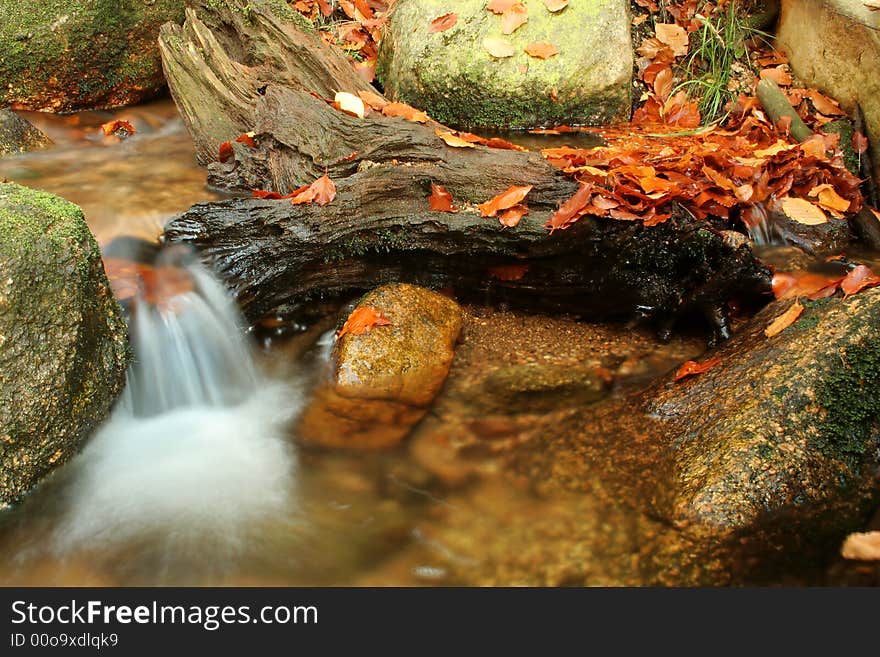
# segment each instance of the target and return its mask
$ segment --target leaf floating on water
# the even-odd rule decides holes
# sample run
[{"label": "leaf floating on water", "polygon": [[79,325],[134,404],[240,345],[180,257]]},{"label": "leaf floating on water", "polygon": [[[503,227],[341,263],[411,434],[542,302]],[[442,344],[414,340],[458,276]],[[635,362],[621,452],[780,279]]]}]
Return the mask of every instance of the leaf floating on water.
[{"label": "leaf floating on water", "polygon": [[544,4],[548,11],[552,13],[558,12],[568,6],[570,0],[544,0]]},{"label": "leaf floating on water", "polygon": [[135,129],[131,123],[127,121],[118,119],[103,124],[100,126],[105,136],[114,135],[120,138],[125,138],[136,133]]},{"label": "leaf floating on water", "polygon": [[483,217],[495,217],[499,211],[508,209],[520,203],[531,190],[532,186],[512,186],[502,193],[483,203],[479,204],[479,208]]},{"label": "leaf floating on water", "polygon": [[701,374],[709,370],[719,364],[721,361],[720,357],[715,357],[700,363],[690,360],[685,362],[677,371],[673,378],[673,381],[678,381],[689,376]]},{"label": "leaf floating on water", "polygon": [[453,197],[451,193],[447,191],[444,186],[433,183],[431,185],[431,194],[429,197],[429,206],[435,211],[454,213],[458,210],[453,203]]},{"label": "leaf floating on water", "polygon": [[528,11],[526,6],[518,2],[511,6],[502,13],[501,24],[501,28],[502,34],[509,35],[513,33],[528,21]]},{"label": "leaf floating on water", "polygon": [[800,317],[804,310],[804,306],[800,302],[796,300],[786,311],[774,319],[767,327],[764,332],[767,337],[774,337],[790,326]]},{"label": "leaf floating on water", "polygon": [[449,146],[459,148],[475,148],[474,143],[470,142],[451,132],[438,129],[435,129],[435,134],[439,137]]},{"label": "leaf floating on water", "polygon": [[535,42],[528,44],[525,48],[525,52],[532,57],[542,59],[547,59],[556,55],[559,54],[559,50],[554,44],[547,42]]},{"label": "leaf floating on water", "polygon": [[448,13],[433,20],[430,24],[429,33],[434,33],[446,31],[452,27],[457,23],[458,15],[455,13]]},{"label": "leaf floating on water", "polygon": [[493,37],[488,37],[483,40],[483,47],[492,57],[499,58],[505,58],[513,56],[515,53],[515,49],[512,43],[504,39]]},{"label": "leaf floating on water", "polygon": [[227,141],[220,144],[218,151],[218,159],[221,163],[225,163],[234,157],[234,150],[230,142]]},{"label": "leaf floating on water", "polygon": [[368,306],[360,306],[351,313],[342,327],[336,334],[336,340],[340,339],[347,334],[354,335],[361,335],[370,331],[373,327],[380,326],[387,326],[392,325],[391,321],[375,308]]},{"label": "leaf floating on water", "polygon": [[807,200],[793,197],[786,197],[781,200],[781,204],[783,211],[787,217],[799,223],[806,225],[817,225],[827,223],[828,219],[824,212],[818,207]]}]

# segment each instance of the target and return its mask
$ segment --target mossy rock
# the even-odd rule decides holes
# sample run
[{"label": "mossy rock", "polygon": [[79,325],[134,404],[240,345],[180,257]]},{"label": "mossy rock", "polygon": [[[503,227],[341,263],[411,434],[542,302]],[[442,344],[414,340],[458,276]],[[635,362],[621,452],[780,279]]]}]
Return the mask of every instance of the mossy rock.
[{"label": "mossy rock", "polygon": [[4,83],[0,89],[0,106],[14,104],[30,109],[61,111],[131,105],[154,96],[165,85],[157,43],[159,27],[167,21],[183,22],[184,0],[33,0],[0,0],[0,78]]},{"label": "mossy rock", "polygon": [[[624,0],[577,0],[558,13],[550,13],[540,0],[522,0],[528,11],[528,21],[508,36],[501,33],[501,17],[488,11],[484,0],[461,0],[452,6],[444,0],[398,0],[391,14],[389,27],[381,45],[378,73],[387,95],[426,110],[434,119],[456,127],[521,129],[542,125],[606,123],[629,118],[633,58],[630,35],[629,3]],[[514,56],[494,59],[482,45],[485,38],[503,38],[515,48]],[[560,54],[543,60],[531,57],[523,49],[534,42],[554,43]],[[456,24],[446,31],[430,33],[430,21],[453,10],[458,16]]]},{"label": "mossy rock", "polygon": [[21,153],[48,147],[53,143],[50,138],[21,117],[9,110],[0,110],[0,156]]},{"label": "mossy rock", "polygon": [[110,290],[97,245],[86,224],[81,209],[61,198],[10,183],[0,183],[0,374],[0,504],[13,502],[39,482],[42,477],[74,455],[87,437],[108,414],[112,404],[123,386],[128,357],[127,334],[121,311]]}]

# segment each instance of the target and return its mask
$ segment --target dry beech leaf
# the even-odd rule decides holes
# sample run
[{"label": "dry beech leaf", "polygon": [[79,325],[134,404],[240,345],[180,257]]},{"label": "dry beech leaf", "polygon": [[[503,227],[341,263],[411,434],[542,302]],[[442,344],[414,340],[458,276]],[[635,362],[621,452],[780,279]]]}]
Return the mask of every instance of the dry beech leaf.
[{"label": "dry beech leaf", "polygon": [[839,196],[832,185],[828,184],[823,184],[815,187],[807,194],[812,197],[818,197],[818,202],[821,207],[827,210],[837,213],[845,212],[849,209],[851,202]]},{"label": "dry beech leaf", "polygon": [[687,54],[689,41],[688,35],[684,28],[674,23],[669,24],[663,23],[657,23],[655,26],[655,33],[657,39],[671,48],[675,56],[682,56]]},{"label": "dry beech leaf", "polygon": [[865,135],[858,131],[854,131],[852,139],[853,148],[857,154],[862,154],[867,151],[869,144],[868,140]]},{"label": "dry beech leaf", "polygon": [[523,217],[529,212],[528,207],[524,204],[518,204],[505,210],[499,215],[499,220],[502,225],[510,228],[517,226]]},{"label": "dry beech leaf", "polygon": [[512,43],[504,39],[493,37],[488,37],[483,40],[483,47],[492,57],[499,58],[504,58],[513,56],[515,53],[515,49]]},{"label": "dry beech leaf", "polygon": [[[849,534],[845,540],[841,550],[841,556],[847,559],[857,560],[876,561],[880,560],[880,531],[869,531],[871,532],[855,533]],[[880,9],[879,6],[874,9]]]},{"label": "dry beech leaf", "polygon": [[817,111],[824,115],[835,116],[841,116],[846,113],[841,109],[836,101],[815,90],[808,90],[805,94],[810,100]]},{"label": "dry beech leaf", "polygon": [[336,334],[337,341],[347,334],[354,335],[361,335],[369,332],[373,327],[380,326],[388,326],[392,325],[389,319],[376,309],[370,306],[360,306],[351,313],[342,327]]},{"label": "dry beech leaf", "polygon": [[251,148],[256,148],[256,144],[254,140],[256,133],[253,131],[249,131],[238,136],[234,141],[240,143],[244,144]]},{"label": "dry beech leaf", "polygon": [[365,102],[358,96],[347,92],[337,92],[334,97],[334,107],[347,114],[359,118],[363,119],[366,112]]},{"label": "dry beech leaf", "polygon": [[546,8],[549,12],[554,13],[558,12],[565,8],[569,4],[569,0],[543,0]]},{"label": "dry beech leaf", "polygon": [[492,0],[487,7],[488,10],[496,14],[502,14],[515,4],[519,4],[519,0]]},{"label": "dry beech leaf", "polygon": [[804,306],[800,302],[796,300],[787,310],[773,320],[766,328],[764,332],[767,337],[774,337],[791,325],[800,317],[804,310]]},{"label": "dry beech leaf", "polygon": [[501,28],[502,34],[509,35],[514,32],[528,21],[528,10],[524,4],[517,2],[503,12],[501,20]]},{"label": "dry beech leaf", "polygon": [[818,207],[807,200],[793,197],[786,197],[781,200],[780,204],[786,216],[799,223],[806,225],[816,225],[827,223],[828,219],[824,212]]},{"label": "dry beech leaf", "polygon": [[326,205],[334,200],[336,193],[336,187],[332,180],[325,174],[309,185],[299,189],[291,194],[291,203],[295,205],[314,202],[317,205],[321,206]]},{"label": "dry beech leaf", "polygon": [[771,79],[781,86],[790,86],[793,81],[791,75],[781,67],[777,67],[773,68],[765,68],[760,71],[760,79]]},{"label": "dry beech leaf", "polygon": [[416,109],[406,103],[398,102],[389,102],[381,110],[384,115],[390,117],[399,117],[411,121],[419,123],[427,123],[429,116],[424,112]]},{"label": "dry beech leaf", "polygon": [[457,23],[458,15],[455,13],[448,13],[433,20],[430,24],[429,33],[436,33],[445,31],[451,28]]},{"label": "dry beech leaf", "polygon": [[534,42],[525,46],[525,52],[532,57],[542,59],[547,59],[556,55],[559,54],[559,50],[554,44],[547,42]]},{"label": "dry beech leaf", "polygon": [[452,132],[440,130],[439,128],[435,128],[435,134],[439,137],[449,146],[459,148],[475,148],[475,144],[460,137],[452,133]]},{"label": "dry beech leaf", "polygon": [[494,217],[499,211],[508,209],[520,203],[531,190],[532,186],[512,186],[500,194],[483,203],[479,204],[479,208],[483,217]]},{"label": "dry beech leaf", "polygon": [[230,142],[227,141],[220,144],[218,151],[218,159],[221,163],[225,163],[234,157],[234,150]]},{"label": "dry beech leaf", "polygon": [[880,277],[874,275],[871,269],[861,263],[849,271],[847,275],[840,284],[840,288],[844,293],[846,297],[857,293],[863,289],[880,285]]},{"label": "dry beech leaf", "polygon": [[374,110],[381,112],[390,103],[386,99],[378,94],[367,91],[359,91],[358,95],[364,102]]},{"label": "dry beech leaf", "polygon": [[436,211],[453,213],[457,212],[457,208],[453,204],[453,198],[451,193],[447,191],[444,186],[433,183],[431,185],[431,194],[429,197],[429,204],[432,210]]},{"label": "dry beech leaf", "polygon": [[123,120],[117,119],[100,125],[101,129],[105,135],[116,135],[117,137],[124,138],[136,133],[136,130],[130,122]]},{"label": "dry beech leaf", "polygon": [[690,360],[681,365],[673,377],[673,381],[678,381],[689,376],[701,374],[718,365],[721,361],[720,357],[713,357],[701,363]]}]

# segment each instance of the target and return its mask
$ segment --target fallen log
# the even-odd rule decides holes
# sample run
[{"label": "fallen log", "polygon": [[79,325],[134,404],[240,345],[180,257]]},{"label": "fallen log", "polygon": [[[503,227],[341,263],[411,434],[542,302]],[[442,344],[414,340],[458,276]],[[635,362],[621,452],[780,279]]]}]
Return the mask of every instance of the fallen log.
[{"label": "fallen log", "polygon": [[[189,3],[185,26],[164,25],[159,42],[170,89],[196,142],[201,162],[212,160],[220,143],[252,130],[255,147],[233,142],[234,160],[209,164],[209,182],[225,189],[288,192],[327,173],[339,190],[333,203],[321,207],[247,198],[196,206],[167,224],[164,240],[192,244],[225,278],[251,322],[268,315],[297,316],[310,298],[347,294],[387,282],[402,281],[475,293],[496,292],[534,307],[573,311],[589,317],[617,315],[654,317],[665,332],[682,312],[702,311],[721,338],[729,335],[724,304],[735,295],[751,296],[768,291],[771,273],[756,260],[747,246],[708,222],[697,221],[682,210],[664,224],[650,228],[638,223],[585,217],[570,228],[550,234],[545,225],[554,211],[578,189],[576,183],[535,153],[484,147],[451,148],[436,134],[446,128],[430,120],[423,124],[374,112],[362,119],[339,112],[324,100],[338,91],[370,91],[337,50],[325,44],[298,20],[277,12],[276,2],[196,0]],[[531,212],[515,228],[503,228],[495,218],[481,218],[474,204],[490,199],[512,185],[531,185],[526,201]],[[431,211],[427,200],[432,182],[446,186],[462,210],[456,214]],[[495,269],[520,264],[516,270]]]}]

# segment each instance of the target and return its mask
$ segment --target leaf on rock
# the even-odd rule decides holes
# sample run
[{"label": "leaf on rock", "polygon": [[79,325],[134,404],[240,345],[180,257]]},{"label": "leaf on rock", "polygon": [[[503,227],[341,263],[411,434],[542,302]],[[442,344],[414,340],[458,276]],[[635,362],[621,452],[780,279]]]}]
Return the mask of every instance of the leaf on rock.
[{"label": "leaf on rock", "polygon": [[863,289],[880,285],[880,278],[873,273],[871,269],[861,263],[850,271],[840,284],[840,288],[844,293],[846,297],[857,293]]},{"label": "leaf on rock", "polygon": [[843,216],[839,213],[845,212],[850,208],[851,202],[839,196],[832,185],[826,184],[817,185],[807,194],[812,197],[818,197],[818,202],[821,207],[839,216]]},{"label": "leaf on rock", "polygon": [[335,92],[333,107],[351,116],[363,119],[365,117],[366,109],[364,100],[358,96],[347,92]]},{"label": "leaf on rock", "polygon": [[656,38],[663,43],[671,48],[675,56],[682,56],[687,54],[688,50],[689,40],[688,35],[684,28],[674,23],[669,24],[665,23],[656,23],[655,28]]},{"label": "leaf on rock", "polygon": [[123,120],[117,119],[100,125],[105,136],[114,135],[120,138],[125,138],[136,133],[136,130],[130,122]]},{"label": "leaf on rock", "polygon": [[354,335],[361,335],[369,332],[373,327],[380,326],[387,326],[392,325],[391,321],[375,308],[368,306],[359,306],[351,313],[342,327],[336,334],[336,340],[340,339],[347,334]]},{"label": "leaf on rock", "polygon": [[435,127],[435,134],[443,140],[448,146],[459,148],[475,148],[474,143],[466,140],[450,131],[445,131]]},{"label": "leaf on rock", "polygon": [[514,227],[518,225],[522,218],[524,216],[530,212],[526,204],[517,204],[510,208],[503,211],[499,216],[500,224],[506,227]]},{"label": "leaf on rock", "polygon": [[764,332],[767,337],[774,337],[791,325],[800,317],[804,310],[804,306],[800,302],[796,300],[787,310],[773,320],[766,328]]},{"label": "leaf on rock", "polygon": [[368,91],[359,91],[358,95],[364,102],[367,105],[372,109],[377,111],[382,112],[389,103],[386,99],[378,94]]},{"label": "leaf on rock", "polygon": [[676,372],[672,381],[678,381],[689,376],[701,374],[713,368],[721,362],[721,357],[713,357],[701,363],[691,360],[686,361]]},{"label": "leaf on rock", "polygon": [[527,186],[512,186],[502,193],[483,203],[478,206],[483,217],[495,217],[499,211],[508,209],[520,203],[531,190],[533,186],[529,185]]},{"label": "leaf on rock", "polygon": [[551,231],[568,227],[575,219],[579,217],[581,212],[590,202],[592,194],[592,185],[582,183],[574,195],[562,204],[552,216],[547,225]]},{"label": "leaf on rock", "polygon": [[316,180],[311,184],[292,193],[291,198],[291,203],[295,205],[313,202],[320,206],[326,205],[333,201],[336,195],[336,186],[326,174]]},{"label": "leaf on rock", "polygon": [[240,143],[244,144],[251,148],[256,148],[256,144],[254,138],[256,133],[253,131],[249,131],[238,136],[234,141]]},{"label": "leaf on rock", "polygon": [[545,6],[549,12],[554,13],[558,12],[565,8],[569,4],[569,0],[543,0]]},{"label": "leaf on rock", "polygon": [[492,57],[499,58],[504,58],[513,56],[515,53],[515,49],[512,43],[504,39],[493,37],[488,37],[483,40],[483,47]]},{"label": "leaf on rock", "polygon": [[388,117],[399,117],[411,121],[419,123],[427,123],[429,116],[424,112],[416,109],[406,103],[398,102],[389,102],[381,110],[384,115]]},{"label": "leaf on rock", "polygon": [[292,197],[289,195],[283,195],[278,192],[262,190],[252,190],[252,197],[255,198],[269,200],[278,200]]},{"label": "leaf on rock", "polygon": [[453,205],[453,197],[451,193],[447,191],[444,186],[433,183],[431,185],[431,194],[429,197],[429,206],[435,211],[446,212],[453,213],[458,211],[457,207]]},{"label": "leaf on rock", "polygon": [[492,0],[487,7],[488,10],[496,14],[502,14],[515,4],[519,4],[519,0]]},{"label": "leaf on rock", "polygon": [[532,57],[542,59],[547,59],[556,55],[559,54],[559,50],[554,44],[547,42],[534,42],[525,46],[525,52]]},{"label": "leaf on rock", "polygon": [[786,216],[799,223],[806,225],[816,225],[827,223],[828,219],[824,212],[818,207],[812,203],[804,199],[792,197],[786,197],[781,200],[780,204]]},{"label": "leaf on rock", "polygon": [[430,24],[429,33],[436,33],[445,31],[451,28],[457,23],[458,15],[455,13],[448,13],[433,20]]},{"label": "leaf on rock", "polygon": [[842,116],[846,114],[839,106],[836,100],[830,98],[822,94],[816,90],[808,90],[805,94],[810,100],[817,111],[824,115],[835,116]]},{"label": "leaf on rock", "polygon": [[528,11],[525,5],[520,2],[517,2],[509,7],[502,13],[501,24],[501,28],[502,34],[509,35],[514,32],[528,21]]},{"label": "leaf on rock", "polygon": [[234,157],[234,150],[230,142],[227,141],[220,144],[218,151],[218,159],[221,163],[225,163]]}]

